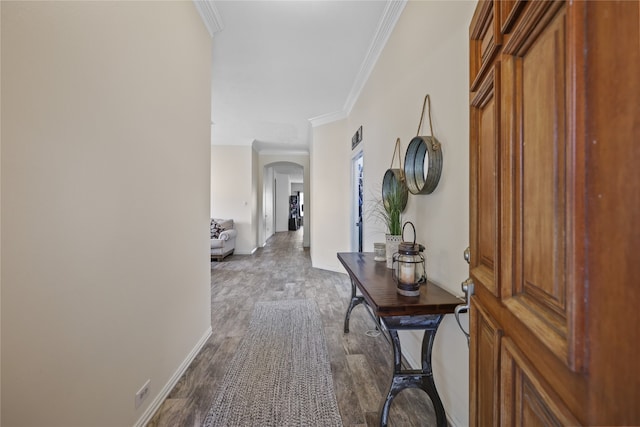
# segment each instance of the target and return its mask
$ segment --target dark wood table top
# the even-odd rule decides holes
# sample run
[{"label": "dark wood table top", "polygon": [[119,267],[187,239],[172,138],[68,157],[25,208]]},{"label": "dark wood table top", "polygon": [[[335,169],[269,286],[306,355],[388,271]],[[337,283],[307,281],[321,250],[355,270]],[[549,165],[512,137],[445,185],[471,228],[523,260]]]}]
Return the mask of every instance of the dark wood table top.
[{"label": "dark wood table top", "polygon": [[392,270],[386,268],[386,262],[375,262],[373,253],[351,252],[353,253],[338,253],[337,256],[373,311],[375,315],[382,317],[389,316],[409,316],[453,313],[456,306],[465,302],[462,298],[457,297],[436,285],[430,282],[421,286],[419,296],[409,297],[398,294],[396,290],[396,283],[392,276]]}]

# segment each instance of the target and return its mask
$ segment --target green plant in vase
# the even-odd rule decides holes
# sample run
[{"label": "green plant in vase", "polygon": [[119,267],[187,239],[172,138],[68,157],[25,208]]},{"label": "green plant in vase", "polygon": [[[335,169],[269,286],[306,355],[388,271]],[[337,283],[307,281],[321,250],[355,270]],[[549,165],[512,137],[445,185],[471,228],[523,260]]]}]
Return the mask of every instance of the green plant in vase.
[{"label": "green plant in vase", "polygon": [[387,268],[392,268],[393,254],[397,252],[398,246],[402,239],[402,213],[406,205],[408,194],[407,189],[403,182],[396,179],[392,179],[387,182],[386,187],[383,183],[383,195],[378,208],[377,214],[386,227],[386,252]]},{"label": "green plant in vase", "polygon": [[[397,188],[393,188],[385,197],[382,201],[383,208],[381,211],[381,215],[385,223],[387,230],[387,234],[395,236],[401,235],[401,229],[402,225],[401,220],[401,214],[406,202],[406,197],[403,203],[403,193]],[[397,183],[394,187],[400,187]]]}]

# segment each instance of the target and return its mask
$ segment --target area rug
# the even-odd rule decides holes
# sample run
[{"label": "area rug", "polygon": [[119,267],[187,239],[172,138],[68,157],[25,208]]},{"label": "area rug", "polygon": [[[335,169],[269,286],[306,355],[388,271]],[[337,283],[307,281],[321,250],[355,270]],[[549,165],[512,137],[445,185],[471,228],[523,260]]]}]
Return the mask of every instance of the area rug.
[{"label": "area rug", "polygon": [[266,426],[281,427],[296,426],[325,427],[342,425],[334,391],[329,360],[319,310],[314,300],[287,300],[256,303],[247,333],[241,342],[202,426],[207,427],[220,426],[249,427]]}]

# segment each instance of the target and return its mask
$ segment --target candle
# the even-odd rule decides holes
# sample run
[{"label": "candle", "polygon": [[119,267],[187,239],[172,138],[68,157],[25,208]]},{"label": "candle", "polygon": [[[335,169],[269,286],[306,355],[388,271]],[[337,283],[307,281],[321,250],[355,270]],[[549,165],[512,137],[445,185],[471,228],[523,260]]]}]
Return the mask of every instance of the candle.
[{"label": "candle", "polygon": [[415,267],[414,263],[409,263],[400,261],[399,264],[399,281],[405,284],[410,284],[415,282]]}]

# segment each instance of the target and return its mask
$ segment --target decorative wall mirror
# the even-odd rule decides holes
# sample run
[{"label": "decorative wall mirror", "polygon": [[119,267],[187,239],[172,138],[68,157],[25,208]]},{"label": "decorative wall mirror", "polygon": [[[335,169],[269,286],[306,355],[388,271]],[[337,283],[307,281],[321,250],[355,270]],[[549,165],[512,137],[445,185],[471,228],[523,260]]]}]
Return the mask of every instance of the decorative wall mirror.
[{"label": "decorative wall mirror", "polygon": [[406,153],[404,167],[406,183],[409,191],[413,194],[429,194],[433,192],[437,186],[441,175],[442,167],[442,153],[440,144],[434,136],[416,136],[411,140]]},{"label": "decorative wall mirror", "polygon": [[[408,190],[406,184],[405,172],[402,163],[402,157],[400,145],[400,138],[397,138],[390,168],[384,174],[382,186],[382,200],[385,210],[388,211],[392,209],[403,212],[406,206],[408,199]],[[393,165],[396,154],[398,158],[399,168],[394,168]]]},{"label": "decorative wall mirror", "polygon": [[437,186],[441,175],[443,159],[441,145],[434,136],[433,131],[430,108],[430,96],[427,94],[425,98],[418,128],[417,135],[419,135],[423,120],[425,108],[428,104],[429,121],[431,136],[417,136],[412,139],[407,149],[404,165],[404,175],[408,190],[413,194],[429,194],[433,192]]},{"label": "decorative wall mirror", "polygon": [[388,169],[384,174],[382,186],[382,199],[385,210],[389,210],[393,208],[398,208],[399,212],[403,212],[406,206],[408,199],[408,193],[403,170],[401,169]]}]

